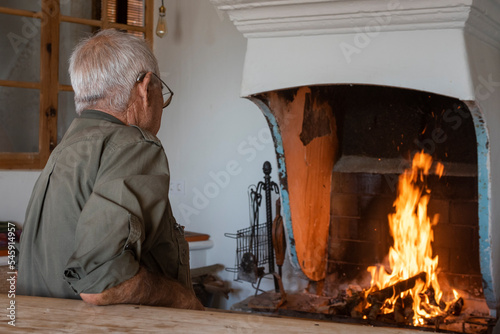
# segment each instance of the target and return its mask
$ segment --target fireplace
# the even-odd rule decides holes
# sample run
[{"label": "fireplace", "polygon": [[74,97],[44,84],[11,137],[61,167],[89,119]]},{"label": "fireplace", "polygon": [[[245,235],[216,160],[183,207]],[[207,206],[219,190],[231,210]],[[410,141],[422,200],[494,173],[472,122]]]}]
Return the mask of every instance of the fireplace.
[{"label": "fireplace", "polygon": [[289,256],[295,269],[311,281],[317,295],[333,294],[342,284],[362,282],[366,267],[383,262],[392,242],[385,219],[392,209],[398,178],[416,151],[425,150],[444,167],[444,177],[431,174],[428,178],[432,198],[429,207],[429,214],[439,214],[441,220],[435,228],[434,253],[440,257],[440,277],[447,285],[467,292],[468,298],[485,302],[490,316],[496,319],[500,301],[500,209],[493,205],[500,195],[500,171],[493,166],[500,157],[500,120],[497,109],[500,104],[500,4],[496,1],[460,1],[456,0],[420,1],[401,0],[381,1],[292,0],[288,1],[226,0],[211,0],[218,9],[225,12],[248,40],[241,93],[259,106],[268,121],[275,143],[281,188],[283,213],[289,241]]}]

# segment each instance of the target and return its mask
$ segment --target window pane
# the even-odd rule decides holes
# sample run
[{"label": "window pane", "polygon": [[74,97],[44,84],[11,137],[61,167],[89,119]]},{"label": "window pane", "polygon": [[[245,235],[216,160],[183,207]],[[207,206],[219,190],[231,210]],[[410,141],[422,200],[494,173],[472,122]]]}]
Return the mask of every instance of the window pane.
[{"label": "window pane", "polygon": [[86,25],[63,22],[60,25],[60,46],[59,69],[59,80],[60,84],[67,85],[71,84],[68,71],[69,65],[69,59],[74,48],[82,38],[90,36],[96,28]]},{"label": "window pane", "polygon": [[0,151],[5,152],[38,152],[39,132],[39,100],[40,94],[39,90],[7,87],[0,87]]},{"label": "window pane", "polygon": [[125,24],[136,26],[144,26],[144,16],[145,2],[142,0],[130,0],[126,1],[120,0],[108,0],[108,6],[107,15],[110,22],[120,23]]},{"label": "window pane", "polygon": [[0,4],[0,6],[5,7],[11,8],[18,9],[33,11],[37,12],[41,10],[41,1],[27,0],[2,0]]},{"label": "window pane", "polygon": [[101,0],[70,0],[62,0],[60,3],[60,10],[62,15],[88,19],[92,19],[101,20]]},{"label": "window pane", "polygon": [[74,101],[74,92],[60,91],[58,99],[58,111],[57,138],[57,142],[59,143],[75,117],[77,116]]},{"label": "window pane", "polygon": [[0,44],[0,57],[1,61],[0,72],[0,79],[4,80],[25,81],[38,82],[40,78],[40,20],[32,18],[4,14],[0,14]]}]

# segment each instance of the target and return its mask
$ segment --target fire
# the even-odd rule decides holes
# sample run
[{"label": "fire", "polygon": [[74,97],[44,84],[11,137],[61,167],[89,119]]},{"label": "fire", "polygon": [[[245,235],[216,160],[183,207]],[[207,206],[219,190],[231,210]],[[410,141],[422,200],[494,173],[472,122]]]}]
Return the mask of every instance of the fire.
[{"label": "fire", "polygon": [[[388,255],[390,267],[388,271],[383,266],[367,268],[372,277],[371,287],[366,293],[369,302],[373,304],[374,298],[370,299],[370,294],[391,287],[387,290],[390,298],[384,300],[380,309],[380,313],[391,313],[403,300],[407,303],[412,303],[413,316],[411,322],[415,325],[424,325],[424,319],[445,315],[447,310],[454,301],[445,302],[437,278],[438,256],[432,257],[433,228],[438,222],[438,215],[434,216],[432,220],[427,216],[427,207],[430,197],[430,190],[426,188],[425,177],[430,171],[432,164],[432,157],[422,152],[414,155],[411,168],[407,170],[399,177],[398,196],[394,203],[395,213],[388,215],[390,231],[394,241]],[[436,172],[440,178],[444,170],[442,164],[437,164]],[[458,295],[454,292],[456,301]]]}]

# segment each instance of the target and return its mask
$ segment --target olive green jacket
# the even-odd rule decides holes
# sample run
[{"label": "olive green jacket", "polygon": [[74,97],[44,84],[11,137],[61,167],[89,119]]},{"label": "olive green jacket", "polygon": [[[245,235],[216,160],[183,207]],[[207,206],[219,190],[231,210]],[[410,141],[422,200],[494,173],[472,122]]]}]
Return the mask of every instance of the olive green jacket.
[{"label": "olive green jacket", "polygon": [[187,287],[192,288],[189,273],[189,251],[182,230],[173,217],[168,197],[169,183],[169,171],[167,159],[160,141],[152,134],[137,127],[125,125],[110,115],[96,110],[87,110],[78,118],[74,120],[61,142],[52,153],[34,188],[28,207],[20,243],[17,289],[17,294],[66,298],[80,298],[79,293],[99,293],[132,277],[137,273],[141,264],[151,271],[165,274],[177,280]]}]

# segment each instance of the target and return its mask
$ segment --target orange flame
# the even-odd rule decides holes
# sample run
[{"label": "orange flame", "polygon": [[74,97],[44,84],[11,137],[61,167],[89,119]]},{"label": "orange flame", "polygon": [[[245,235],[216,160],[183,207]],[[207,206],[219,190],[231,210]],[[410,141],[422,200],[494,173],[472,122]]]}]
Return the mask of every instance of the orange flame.
[{"label": "orange flame", "polygon": [[[422,152],[414,155],[411,169],[406,170],[399,178],[398,191],[398,196],[394,203],[395,213],[388,215],[390,231],[394,241],[388,255],[390,267],[389,274],[383,266],[367,268],[372,275],[371,286],[367,293],[388,287],[424,272],[426,273],[426,281],[417,280],[413,288],[393,297],[385,303],[381,312],[386,313],[392,312],[396,301],[399,296],[403,299],[409,295],[413,298],[413,325],[424,325],[424,318],[429,318],[445,314],[448,307],[453,301],[446,303],[442,301],[443,293],[440,288],[437,278],[438,256],[432,257],[433,228],[438,222],[438,215],[433,216],[432,222],[427,213],[427,207],[430,197],[430,190],[425,187],[425,178],[432,166],[432,157]],[[434,301],[430,301],[426,293],[431,287],[434,291]],[[441,164],[437,164],[436,173],[441,176],[444,169]]]}]

